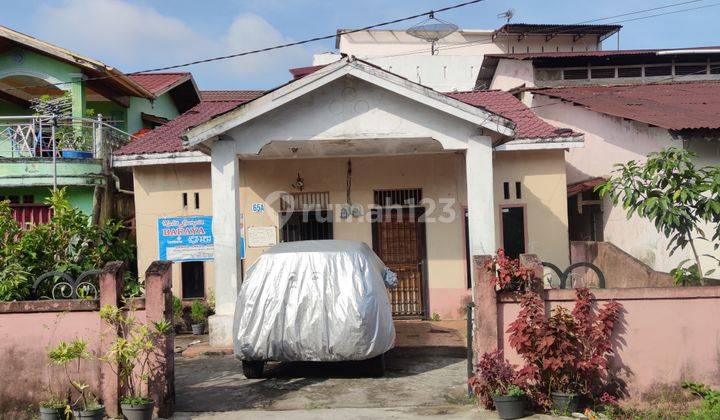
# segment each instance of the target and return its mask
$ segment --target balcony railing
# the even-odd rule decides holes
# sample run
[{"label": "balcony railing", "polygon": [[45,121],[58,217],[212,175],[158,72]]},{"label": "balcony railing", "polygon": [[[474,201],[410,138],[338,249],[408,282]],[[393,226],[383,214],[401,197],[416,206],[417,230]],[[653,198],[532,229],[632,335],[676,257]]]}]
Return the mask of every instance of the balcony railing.
[{"label": "balcony railing", "polygon": [[48,115],[38,116],[0,116],[0,157],[9,158],[92,158],[101,159],[107,157],[115,150],[131,141],[133,136],[117,128],[102,119],[102,115],[95,118],[78,118],[60,117]]}]

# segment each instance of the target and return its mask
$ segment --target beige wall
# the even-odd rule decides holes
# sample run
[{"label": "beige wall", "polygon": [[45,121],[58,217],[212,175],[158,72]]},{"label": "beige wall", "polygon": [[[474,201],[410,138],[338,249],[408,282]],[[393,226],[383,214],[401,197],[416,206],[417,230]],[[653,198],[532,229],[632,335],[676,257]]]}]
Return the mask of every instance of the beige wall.
[{"label": "beige wall", "polygon": [[[211,198],[210,163],[187,163],[174,165],[141,166],[133,168],[135,197],[135,206],[138,254],[138,273],[142,276],[152,261],[159,259],[157,219],[163,217],[174,217],[196,215],[212,215]],[[173,263],[173,293],[180,297],[182,289],[181,263]],[[213,261],[205,261],[205,280],[206,296],[213,285]],[[197,191],[200,195],[199,208],[195,210],[194,195]],[[188,207],[183,208],[182,193],[188,193]]]},{"label": "beige wall", "polygon": [[[433,200],[438,206],[426,205],[427,266],[430,308],[429,313],[436,312],[444,319],[461,317],[459,311],[467,294],[464,222],[463,214],[466,198],[464,155],[459,153],[385,157],[352,157],[352,202],[363,206],[364,211],[373,203],[373,190],[385,189],[422,188],[424,198]],[[567,218],[563,151],[539,151],[535,152],[499,152],[494,154],[496,221],[499,217],[499,205],[525,204],[529,251],[562,267],[568,265]],[[210,214],[210,172],[208,163],[141,167],[135,168],[135,191],[138,231],[138,263],[140,272],[144,272],[150,262],[158,257],[156,219],[160,217],[203,214]],[[245,228],[256,226],[278,226],[279,201],[275,200],[269,202],[264,199],[276,191],[291,191],[298,173],[304,178],[306,192],[329,192],[332,205],[345,203],[347,158],[327,158],[323,159],[243,160],[240,166],[240,197]],[[335,211],[333,230],[335,239],[360,240],[372,245],[370,217],[342,220]],[[248,248],[245,269],[267,248]],[[513,194],[510,200],[503,200],[503,181],[511,182]],[[523,183],[522,199],[514,199],[514,185],[517,180]],[[174,264],[174,291],[180,290],[179,264]],[[196,191],[201,193],[201,209],[193,209],[192,194]],[[212,263],[206,263],[206,288],[212,285]],[[189,192],[191,209],[182,209],[182,192]],[[252,213],[252,203],[263,203],[267,205],[263,213]],[[455,214],[446,222],[431,220]],[[501,246],[499,223],[496,242]],[[447,209],[440,199],[448,199]]]}]

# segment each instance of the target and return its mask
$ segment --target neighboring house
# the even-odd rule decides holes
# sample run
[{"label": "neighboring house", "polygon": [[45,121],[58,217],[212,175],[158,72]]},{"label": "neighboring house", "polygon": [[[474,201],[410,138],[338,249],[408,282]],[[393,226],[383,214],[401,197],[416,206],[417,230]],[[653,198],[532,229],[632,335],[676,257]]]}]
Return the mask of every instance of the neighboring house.
[{"label": "neighboring house", "polygon": [[[720,47],[703,47],[697,48],[662,50],[631,50],[561,53],[509,54],[486,56],[477,85],[495,87],[499,85],[504,89],[529,88],[519,93],[536,114],[552,124],[573,129],[585,134],[585,148],[569,150],[566,157],[568,185],[570,234],[571,241],[607,241],[659,271],[668,272],[680,262],[692,256],[689,248],[670,256],[666,247],[668,240],[651,223],[636,216],[629,220],[621,206],[614,206],[606,199],[601,202],[592,189],[610,175],[614,164],[635,160],[642,161],[646,155],[669,146],[682,147],[697,153],[697,165],[720,165]],[[699,241],[699,254],[719,255],[710,242]],[[702,257],[705,268],[717,265],[711,257]]]},{"label": "neighboring house", "polygon": [[[559,265],[568,265],[567,214],[565,191],[564,149],[582,146],[582,136],[570,130],[557,129],[538,118],[511,94],[504,92],[470,92],[440,93],[358,59],[344,58],[279,87],[203,122],[184,133],[186,147],[206,154],[153,147],[159,157],[142,148],[146,138],[138,139],[136,151],[120,150],[114,165],[134,165],[136,208],[156,209],[159,203],[173,203],[174,208],[164,214],[194,214],[194,193],[206,191],[200,185],[178,189],[176,179],[200,179],[201,164],[179,163],[191,157],[210,161],[211,203],[205,204],[205,194],[199,194],[199,213],[213,215],[216,314],[210,322],[212,344],[228,343],[237,288],[246,270],[263,251],[276,242],[317,239],[345,239],[366,241],[399,276],[400,286],[390,294],[394,316],[456,318],[463,315],[470,288],[468,255],[492,254],[498,245],[507,247],[513,255],[529,251]],[[156,210],[138,210],[138,214],[158,214]],[[148,227],[157,224],[157,218],[149,217]],[[149,243],[151,259],[155,244]]]},{"label": "neighboring house", "polygon": [[[0,27],[0,178],[0,199],[10,200],[17,220],[23,223],[44,223],[51,213],[43,203],[53,187],[67,187],[70,203],[97,220],[112,215],[131,216],[133,202],[116,203],[115,187],[122,182],[115,177],[124,178],[122,173],[113,173],[105,160],[110,152],[128,141],[133,133],[152,128],[173,118],[199,102],[199,94],[190,73],[174,73],[126,75],[113,67],[4,27]],[[74,149],[72,154],[62,149]]]},{"label": "neighboring house", "polygon": [[486,54],[545,52],[600,51],[604,39],[619,33],[621,25],[568,25],[512,23],[495,30],[462,29],[437,42],[437,55],[430,55],[430,44],[424,40],[413,37],[402,30],[368,30],[346,34],[338,31],[335,46],[339,53],[317,54],[312,65],[323,65],[338,59],[341,54],[351,55],[375,64],[389,71],[439,91],[457,91],[473,90]]},{"label": "neighboring house", "polygon": [[[201,102],[169,122],[149,132],[116,151],[113,158],[113,166],[119,170],[131,170],[134,182],[135,221],[138,249],[138,272],[143,273],[152,262],[159,259],[158,218],[185,216],[212,215],[212,196],[210,174],[210,157],[198,151],[186,151],[183,147],[181,137],[186,130],[261,95],[263,91],[201,91]],[[173,265],[173,290],[176,295],[185,298],[207,297],[213,285],[213,261],[183,261]]]}]

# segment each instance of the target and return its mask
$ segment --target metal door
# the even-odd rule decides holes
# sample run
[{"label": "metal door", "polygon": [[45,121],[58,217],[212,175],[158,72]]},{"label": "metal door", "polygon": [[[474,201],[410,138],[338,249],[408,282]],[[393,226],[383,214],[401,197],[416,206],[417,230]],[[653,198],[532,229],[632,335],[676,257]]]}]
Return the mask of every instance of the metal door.
[{"label": "metal door", "polygon": [[425,227],[421,217],[424,209],[422,207],[404,208],[377,209],[373,226],[373,247],[375,251],[385,264],[398,275],[398,287],[390,291],[390,298],[392,310],[394,317],[421,317],[425,315],[424,306],[424,271],[423,266],[425,259]]}]

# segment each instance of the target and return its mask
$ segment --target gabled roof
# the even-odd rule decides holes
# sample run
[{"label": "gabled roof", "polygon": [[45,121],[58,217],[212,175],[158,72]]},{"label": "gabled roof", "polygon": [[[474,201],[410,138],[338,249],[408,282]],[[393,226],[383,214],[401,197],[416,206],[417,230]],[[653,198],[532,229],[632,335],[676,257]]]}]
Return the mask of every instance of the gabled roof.
[{"label": "gabled roof", "polygon": [[509,92],[497,90],[486,90],[484,91],[452,92],[447,95],[471,105],[481,107],[509,119],[515,123],[515,139],[558,139],[565,138],[569,139],[582,136],[581,134],[568,129],[557,128],[544,121],[518,99]]},{"label": "gabled roof", "polygon": [[153,154],[180,152],[184,151],[182,143],[182,135],[189,128],[206,121],[217,115],[224,113],[247,101],[259,96],[264,92],[255,90],[256,91],[201,91],[202,102],[165,124],[154,129],[114,152],[114,156]]},{"label": "gabled roof", "polygon": [[637,85],[609,86],[586,86],[540,89],[531,89],[533,93],[570,102],[596,112],[637,121],[672,130],[711,128],[720,130],[720,81],[693,81]]},{"label": "gabled roof", "polygon": [[211,120],[189,130],[185,135],[187,147],[195,147],[229,130],[281,106],[303,95],[342,77],[348,75],[385,88],[413,100],[435,108],[439,112],[443,112],[465,120],[503,135],[512,137],[514,124],[508,119],[467,104],[385,70],[380,67],[353,57],[343,57],[343,58],[299,79],[292,81],[266,93],[258,98],[241,105],[237,109],[215,117]]},{"label": "gabled roof", "polygon": [[120,71],[97,60],[77,54],[73,52],[0,25],[0,37],[29,49],[75,66],[81,69],[93,78],[97,77],[97,82],[104,82],[112,85],[126,94],[149,99],[154,99],[154,95],[142,86]]},{"label": "gabled roof", "polygon": [[191,73],[187,72],[176,72],[174,73],[146,73],[134,74],[128,75],[131,79],[142,86],[155,95],[159,96],[182,83],[191,79],[192,77]]}]

